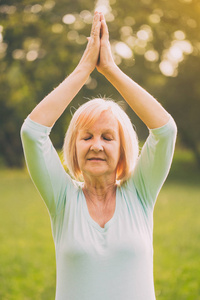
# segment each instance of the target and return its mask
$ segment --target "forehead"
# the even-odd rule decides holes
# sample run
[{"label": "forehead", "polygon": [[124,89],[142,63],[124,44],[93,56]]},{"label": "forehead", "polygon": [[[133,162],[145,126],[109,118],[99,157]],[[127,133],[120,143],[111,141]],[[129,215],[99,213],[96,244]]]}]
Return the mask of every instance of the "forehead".
[{"label": "forehead", "polygon": [[81,131],[95,130],[96,131],[109,131],[113,132],[117,134],[119,133],[119,127],[118,122],[116,118],[110,110],[106,110],[108,111],[103,111],[100,115],[94,122],[94,123],[89,126],[83,127],[85,128],[80,128]]}]

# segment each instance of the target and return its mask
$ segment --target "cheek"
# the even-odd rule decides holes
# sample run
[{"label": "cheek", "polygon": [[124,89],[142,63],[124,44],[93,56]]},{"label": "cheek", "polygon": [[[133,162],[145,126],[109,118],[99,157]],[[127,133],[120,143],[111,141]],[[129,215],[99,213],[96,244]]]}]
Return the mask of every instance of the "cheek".
[{"label": "cheek", "polygon": [[120,158],[120,147],[118,143],[116,144],[112,147],[109,149],[110,156],[111,156],[113,161],[116,163],[118,163],[118,162]]},{"label": "cheek", "polygon": [[82,162],[81,161],[85,156],[87,152],[88,147],[86,146],[88,145],[84,145],[86,144],[81,142],[81,141],[78,141],[76,144],[76,154],[78,163]]}]

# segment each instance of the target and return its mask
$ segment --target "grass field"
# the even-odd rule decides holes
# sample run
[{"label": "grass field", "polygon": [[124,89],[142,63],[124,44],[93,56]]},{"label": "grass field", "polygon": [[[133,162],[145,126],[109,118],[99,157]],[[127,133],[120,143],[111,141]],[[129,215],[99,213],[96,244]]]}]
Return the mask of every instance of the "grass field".
[{"label": "grass field", "polygon": [[[55,257],[49,217],[46,208],[34,187],[26,171],[14,170],[0,170],[0,272],[0,300],[27,300],[31,299],[44,300],[53,300],[55,293]],[[196,300],[200,299],[200,203],[200,172],[195,165],[192,155],[188,152],[176,152],[171,172],[158,198],[154,214],[154,275],[157,300]]]}]

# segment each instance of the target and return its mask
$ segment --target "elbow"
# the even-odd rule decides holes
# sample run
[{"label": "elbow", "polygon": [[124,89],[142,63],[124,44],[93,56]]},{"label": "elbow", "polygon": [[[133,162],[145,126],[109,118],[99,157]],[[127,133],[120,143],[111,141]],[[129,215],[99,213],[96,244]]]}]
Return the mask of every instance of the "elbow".
[{"label": "elbow", "polygon": [[170,117],[171,121],[170,119],[171,125],[171,130],[174,134],[176,136],[178,132],[177,124],[176,123],[172,116]]},{"label": "elbow", "polygon": [[26,131],[25,122],[23,122],[23,123],[20,130],[20,135],[22,141],[23,139],[23,137],[26,136]]},{"label": "elbow", "polygon": [[29,136],[27,128],[26,124],[25,126],[25,120],[21,127],[20,131],[20,135],[21,139],[22,140],[28,137]]},{"label": "elbow", "polygon": [[30,141],[34,140],[34,136],[32,132],[30,127],[26,124],[26,120],[25,120],[22,125],[20,131],[20,135],[22,142],[26,141]]}]

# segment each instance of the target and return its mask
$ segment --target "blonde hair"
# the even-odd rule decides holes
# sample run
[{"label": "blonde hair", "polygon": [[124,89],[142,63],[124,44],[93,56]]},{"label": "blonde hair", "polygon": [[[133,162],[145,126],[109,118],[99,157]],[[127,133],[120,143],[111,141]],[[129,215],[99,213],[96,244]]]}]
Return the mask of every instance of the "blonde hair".
[{"label": "blonde hair", "polygon": [[71,175],[76,179],[83,180],[81,171],[78,164],[76,152],[76,140],[79,129],[89,128],[100,117],[101,113],[105,111],[110,110],[118,122],[119,126],[120,146],[120,157],[117,168],[116,179],[122,182],[126,181],[130,176],[134,170],[139,153],[138,139],[136,133],[128,116],[120,106],[112,100],[108,99],[97,98],[87,102],[78,108],[74,114],[72,118],[65,136],[63,148],[64,161]]}]

